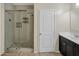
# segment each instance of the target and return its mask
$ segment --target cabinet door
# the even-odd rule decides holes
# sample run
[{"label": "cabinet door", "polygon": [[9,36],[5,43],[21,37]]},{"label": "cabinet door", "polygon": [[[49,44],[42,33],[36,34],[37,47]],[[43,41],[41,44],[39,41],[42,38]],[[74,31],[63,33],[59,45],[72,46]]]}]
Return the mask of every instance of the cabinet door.
[{"label": "cabinet door", "polygon": [[[66,55],[69,56],[74,56],[74,49],[73,45],[67,43],[66,48]],[[71,43],[71,42],[70,41],[70,43]]]},{"label": "cabinet door", "polygon": [[66,55],[66,44],[67,43],[63,42],[61,44],[61,51],[63,55]]},{"label": "cabinet door", "polygon": [[75,51],[75,56],[79,56],[79,45],[76,45],[75,49],[74,53]]},{"label": "cabinet door", "polygon": [[60,52],[64,55],[66,55],[66,44],[62,37],[59,37],[59,48]]}]

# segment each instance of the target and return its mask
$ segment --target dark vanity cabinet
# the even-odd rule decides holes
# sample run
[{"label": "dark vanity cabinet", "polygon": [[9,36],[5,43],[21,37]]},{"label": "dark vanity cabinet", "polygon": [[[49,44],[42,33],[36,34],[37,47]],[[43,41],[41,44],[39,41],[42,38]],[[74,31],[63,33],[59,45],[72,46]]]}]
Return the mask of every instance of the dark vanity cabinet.
[{"label": "dark vanity cabinet", "polygon": [[75,55],[78,56],[79,56],[79,45],[76,44],[75,49]]},{"label": "dark vanity cabinet", "polygon": [[69,41],[67,41],[66,44],[66,55],[71,56],[75,55],[74,54],[74,47],[73,42]]},{"label": "dark vanity cabinet", "polygon": [[59,47],[60,53],[61,51],[63,55],[66,55],[66,44],[63,38],[61,37],[59,37]]},{"label": "dark vanity cabinet", "polygon": [[59,36],[59,51],[63,54],[61,55],[68,56],[79,56],[79,45],[73,42],[68,39],[63,37],[64,36]]}]

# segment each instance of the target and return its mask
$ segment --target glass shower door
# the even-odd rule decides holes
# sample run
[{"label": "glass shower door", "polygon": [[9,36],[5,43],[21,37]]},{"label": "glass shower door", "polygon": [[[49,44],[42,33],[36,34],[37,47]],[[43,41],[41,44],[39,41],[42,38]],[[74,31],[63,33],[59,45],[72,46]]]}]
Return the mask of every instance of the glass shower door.
[{"label": "glass shower door", "polygon": [[15,29],[14,27],[15,32],[15,36],[14,45],[15,48],[20,48],[21,46],[20,42],[21,36],[21,30],[22,26],[21,17],[20,13],[21,15],[20,11],[15,11],[14,17],[15,15],[14,20],[14,25]]},{"label": "glass shower door", "polygon": [[33,48],[33,14],[32,13],[28,13],[25,11],[16,11],[15,14],[15,21],[14,19],[15,25],[15,38],[14,42],[16,47],[19,48]]}]

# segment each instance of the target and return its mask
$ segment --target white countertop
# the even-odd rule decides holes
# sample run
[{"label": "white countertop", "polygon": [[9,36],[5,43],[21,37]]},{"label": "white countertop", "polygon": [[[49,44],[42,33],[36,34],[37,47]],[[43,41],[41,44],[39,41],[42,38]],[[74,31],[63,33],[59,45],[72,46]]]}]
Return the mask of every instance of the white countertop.
[{"label": "white countertop", "polygon": [[67,32],[60,32],[59,35],[60,35],[76,43],[79,44],[79,37],[74,36],[77,35],[79,36],[79,33],[75,33]]}]

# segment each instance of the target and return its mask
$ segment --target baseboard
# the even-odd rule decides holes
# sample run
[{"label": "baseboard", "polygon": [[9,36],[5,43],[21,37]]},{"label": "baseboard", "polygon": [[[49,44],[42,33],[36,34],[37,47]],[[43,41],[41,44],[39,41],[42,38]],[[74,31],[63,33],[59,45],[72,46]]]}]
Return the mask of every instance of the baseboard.
[{"label": "baseboard", "polygon": [[34,51],[34,53],[38,53],[38,51]]},{"label": "baseboard", "polygon": [[[52,51],[55,53],[60,53],[60,51]],[[41,52],[35,51],[33,52],[35,53],[39,53]]]}]

